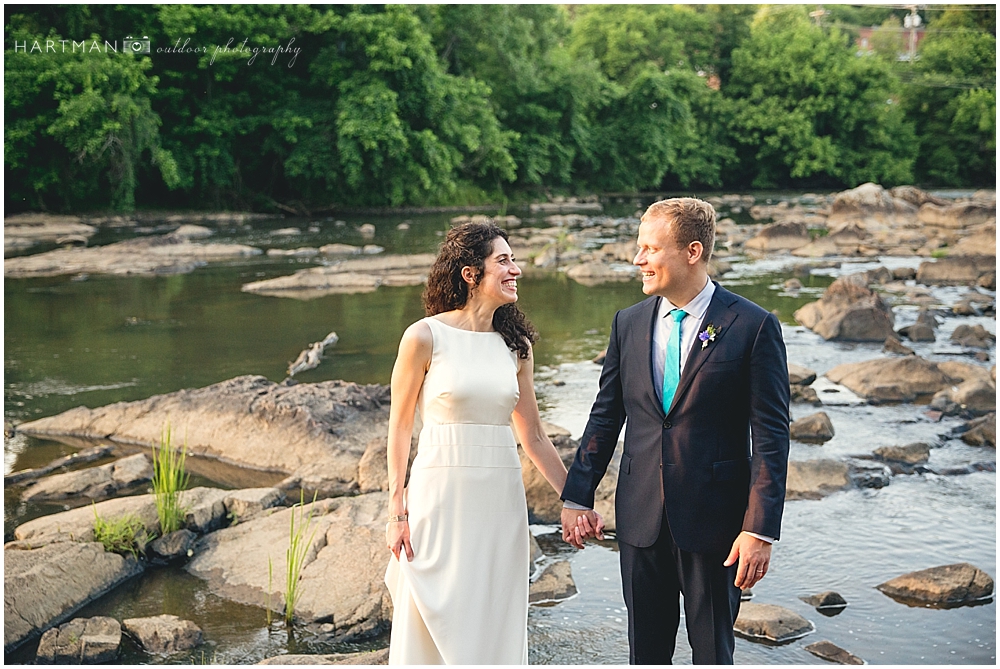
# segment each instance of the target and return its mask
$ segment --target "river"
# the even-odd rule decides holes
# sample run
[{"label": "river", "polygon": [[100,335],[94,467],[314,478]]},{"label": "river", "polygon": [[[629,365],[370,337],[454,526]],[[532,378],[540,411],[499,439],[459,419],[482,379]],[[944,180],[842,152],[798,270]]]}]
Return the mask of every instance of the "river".
[{"label": "river", "polygon": [[[326,296],[310,302],[240,293],[242,283],[291,273],[311,262],[260,257],[208,266],[186,275],[5,280],[4,417],[15,423],[54,414],[82,404],[91,407],[209,384],[247,373],[282,380],[288,362],[306,345],[335,330],[341,338],[318,368],[297,376],[302,381],[342,379],[364,383],[387,383],[399,337],[406,326],[421,317],[420,288],[382,288],[367,294]],[[898,475],[887,488],[848,490],[817,501],[789,501],[769,576],[755,588],[754,601],[787,606],[815,623],[816,633],[782,646],[737,639],[737,664],[823,663],[803,646],[825,638],[874,664],[996,664],[996,603],[951,609],[911,608],[882,595],[873,586],[907,571],[967,561],[996,576],[996,473],[978,472],[964,476]],[[637,282],[586,288],[559,274],[529,272],[520,283],[521,306],[542,334],[536,349],[537,389],[544,417],[580,436],[601,368],[588,361],[605,346],[614,312],[643,298]],[[291,638],[282,628],[267,629],[263,610],[217,599],[195,578],[175,569],[153,569],[77,614],[127,617],[173,612],[202,626],[209,644],[168,662],[250,663],[283,652],[334,652],[385,645],[385,636],[350,646],[331,643],[321,631],[305,625]],[[534,527],[547,559],[569,558],[580,595],[556,605],[530,608],[530,662],[556,664],[627,663],[626,622],[614,543],[607,541],[577,552],[557,540],[552,528]],[[924,441],[934,444],[930,465],[949,466],[995,460],[995,451],[971,447],[947,436],[958,420],[931,421],[919,405],[869,406],[842,392],[821,395],[838,434],[822,446],[792,443],[791,459],[866,455],[879,446]],[[791,312],[817,297],[836,275],[871,268],[875,263],[848,263],[811,274],[798,294],[785,293],[781,285],[791,274],[789,258],[747,262],[739,258],[721,284],[780,314],[790,360],[823,373],[837,364],[880,357],[881,345],[829,343],[794,323]],[[390,252],[434,251],[450,215],[433,215],[272,221],[220,230],[217,240],[285,248],[333,243],[376,243]],[[5,441],[4,473],[44,464],[78,447],[19,435]],[[958,322],[981,323],[995,334],[993,318],[946,318],[934,343],[910,345],[927,358],[971,361],[946,339]],[[4,507],[6,541],[17,524],[57,508],[23,504],[8,489]],[[825,617],[798,598],[831,589],[843,595],[850,605],[837,616]],[[204,467],[194,482],[241,486],[241,473]],[[162,663],[127,644],[121,663]],[[143,231],[123,229],[100,232],[98,244],[127,238]],[[631,200],[607,205],[611,216],[628,216],[638,205]],[[31,661],[34,643],[4,658],[14,663]],[[915,308],[896,306],[897,327],[913,321]],[[374,240],[362,240],[356,227],[363,221],[376,225]],[[932,289],[942,303],[951,304],[961,290]],[[886,258],[886,266],[917,266],[919,258]],[[294,225],[304,232],[294,237],[275,237],[272,231]],[[792,405],[794,419],[817,411],[812,406]],[[689,664],[691,654],[681,639],[676,661]]]}]

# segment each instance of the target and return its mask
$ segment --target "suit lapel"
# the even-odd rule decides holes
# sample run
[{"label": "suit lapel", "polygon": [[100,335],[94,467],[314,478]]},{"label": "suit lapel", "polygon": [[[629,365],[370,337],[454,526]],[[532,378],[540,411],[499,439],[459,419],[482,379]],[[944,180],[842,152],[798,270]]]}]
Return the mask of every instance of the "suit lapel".
[{"label": "suit lapel", "polygon": [[656,395],[652,361],[653,357],[653,333],[655,329],[656,320],[662,298],[657,297],[657,299],[649,300],[649,308],[643,311],[640,317],[640,323],[645,323],[645,345],[639,349],[647,352],[642,358],[643,360],[640,378],[646,378],[646,392],[651,402],[659,407],[659,412],[663,413],[662,403]]},{"label": "suit lapel", "polygon": [[719,345],[721,339],[725,337],[737,315],[730,307],[736,301],[736,297],[730,292],[716,284],[716,289],[700,326],[699,333],[704,331],[710,323],[718,332],[714,341],[703,347],[701,341],[696,337],[693,343],[685,364],[670,410],[673,411],[705,361],[709,358]]}]

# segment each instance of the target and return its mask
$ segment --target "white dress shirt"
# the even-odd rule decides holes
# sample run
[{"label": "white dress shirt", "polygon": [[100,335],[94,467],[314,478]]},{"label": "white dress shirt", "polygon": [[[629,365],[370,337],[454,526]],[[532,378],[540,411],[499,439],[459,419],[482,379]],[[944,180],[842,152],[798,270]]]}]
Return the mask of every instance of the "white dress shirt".
[{"label": "white dress shirt", "polygon": [[[668,317],[670,312],[678,307],[674,305],[665,297],[661,297],[653,332],[652,355],[654,387],[657,399],[662,403],[663,383],[666,350],[666,346],[675,323],[673,317]],[[716,288],[714,282],[709,279],[698,295],[681,308],[687,313],[681,324],[681,350],[680,363],[682,372],[698,334]],[[564,501],[564,507],[577,510],[583,510],[589,508],[569,501]],[[750,532],[746,533],[769,543],[774,543],[774,538]]]}]

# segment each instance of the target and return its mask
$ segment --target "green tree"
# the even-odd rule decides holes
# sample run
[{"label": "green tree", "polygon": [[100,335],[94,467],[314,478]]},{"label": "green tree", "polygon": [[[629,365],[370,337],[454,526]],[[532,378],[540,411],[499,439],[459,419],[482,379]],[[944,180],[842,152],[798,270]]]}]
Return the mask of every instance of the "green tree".
[{"label": "green tree", "polygon": [[996,177],[996,36],[981,30],[972,12],[947,11],[935,18],[920,48],[919,57],[911,66],[902,63],[899,69],[906,83],[903,104],[908,116],[914,120],[919,138],[920,153],[916,170],[921,182],[945,185],[994,185]]},{"label": "green tree", "polygon": [[108,206],[125,211],[134,210],[139,168],[144,162],[154,166],[168,189],[178,185],[177,165],[171,152],[161,147],[159,134],[160,118],[152,109],[151,100],[156,91],[157,77],[146,74],[151,67],[150,58],[103,51],[104,40],[95,33],[85,42],[87,47],[66,52],[45,50],[46,39],[57,45],[61,37],[52,31],[43,37],[8,25],[8,44],[33,45],[37,39],[42,49],[7,49],[5,73],[5,173],[13,193],[8,193],[8,202],[20,199],[22,206],[66,208],[84,203],[90,206]]},{"label": "green tree", "polygon": [[913,131],[898,102],[898,82],[887,63],[876,58],[857,56],[849,38],[834,26],[827,32],[811,23],[804,7],[796,6],[771,6],[760,9],[752,24],[750,38],[733,53],[733,78],[723,91],[734,101],[733,136],[742,146],[741,165],[754,165],[753,187],[822,183],[853,186],[868,180],[891,185],[910,181],[916,148]]}]

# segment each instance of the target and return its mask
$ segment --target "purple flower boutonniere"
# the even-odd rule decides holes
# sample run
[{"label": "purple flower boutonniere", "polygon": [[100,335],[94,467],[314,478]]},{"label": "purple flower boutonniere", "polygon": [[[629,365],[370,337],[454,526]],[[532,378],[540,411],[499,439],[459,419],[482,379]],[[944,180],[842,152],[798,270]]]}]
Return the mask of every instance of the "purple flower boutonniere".
[{"label": "purple flower boutonniere", "polygon": [[710,323],[709,323],[704,330],[697,335],[702,344],[701,349],[706,349],[710,342],[714,342],[716,337],[721,330]]}]

